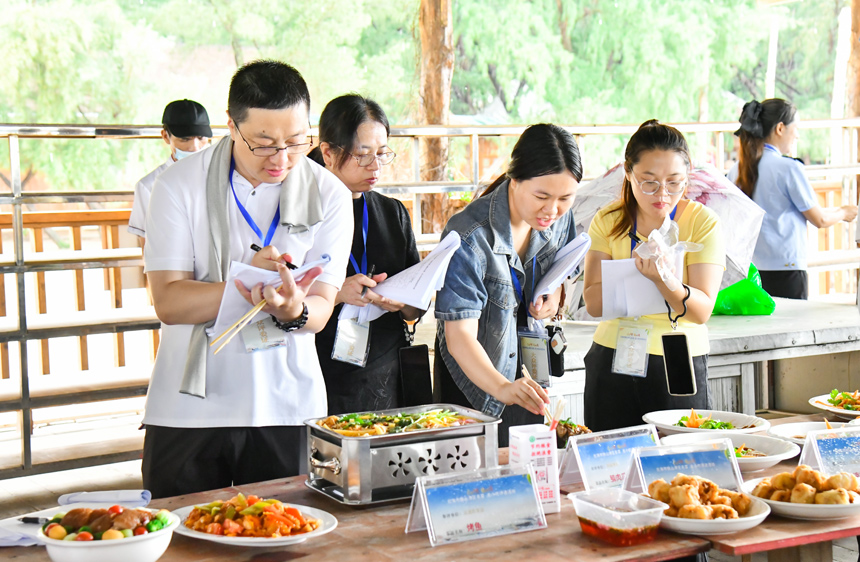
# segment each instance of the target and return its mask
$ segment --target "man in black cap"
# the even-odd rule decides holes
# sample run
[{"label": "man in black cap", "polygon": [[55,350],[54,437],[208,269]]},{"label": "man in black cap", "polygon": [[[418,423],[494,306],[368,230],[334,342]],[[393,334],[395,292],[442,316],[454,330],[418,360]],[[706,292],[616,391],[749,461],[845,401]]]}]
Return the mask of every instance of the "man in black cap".
[{"label": "man in black cap", "polygon": [[167,160],[136,183],[133,207],[129,221],[128,231],[140,237],[141,246],[144,245],[146,217],[151,191],[157,177],[174,162],[183,158],[208,146],[212,133],[206,109],[200,104],[192,100],[184,99],[171,102],[165,107],[162,119],[163,128],[161,133],[164,141],[170,148],[171,153]]}]

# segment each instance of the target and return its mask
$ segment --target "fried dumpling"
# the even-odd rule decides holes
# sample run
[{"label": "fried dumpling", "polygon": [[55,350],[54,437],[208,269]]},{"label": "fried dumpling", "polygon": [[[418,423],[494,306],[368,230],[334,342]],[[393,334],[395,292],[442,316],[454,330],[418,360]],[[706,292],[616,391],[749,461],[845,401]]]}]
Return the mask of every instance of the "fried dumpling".
[{"label": "fried dumpling", "polygon": [[765,478],[760,481],[752,491],[752,495],[762,498],[770,498],[775,490],[771,482],[771,478]]},{"label": "fried dumpling", "polygon": [[712,506],[700,505],[686,505],[678,509],[678,517],[690,519],[712,519]]},{"label": "fried dumpling", "polygon": [[804,483],[798,483],[792,490],[790,494],[790,503],[807,504],[811,504],[815,502],[816,489],[811,485]]},{"label": "fried dumpling", "polygon": [[826,480],[822,474],[817,471],[807,467],[805,468],[796,470],[795,475],[796,484],[806,484],[812,487],[817,491],[823,491],[825,488],[825,484]]},{"label": "fried dumpling", "polygon": [[858,480],[855,475],[847,472],[841,472],[831,476],[826,480],[823,491],[834,490],[842,488],[849,492],[858,492]]},{"label": "fried dumpling", "polygon": [[693,484],[688,484],[681,486],[671,486],[668,492],[671,504],[680,509],[681,508],[688,505],[701,505],[697,486]]},{"label": "fried dumpling", "polygon": [[791,473],[786,472],[775,475],[771,479],[771,484],[775,490],[792,490],[796,484],[795,477]]},{"label": "fried dumpling", "polygon": [[843,488],[821,492],[815,495],[814,502],[816,504],[846,504],[850,503],[850,499],[849,492]]},{"label": "fried dumpling", "polygon": [[669,493],[670,485],[664,479],[659,479],[650,483],[648,487],[648,494],[654,499],[668,504],[670,502]]}]

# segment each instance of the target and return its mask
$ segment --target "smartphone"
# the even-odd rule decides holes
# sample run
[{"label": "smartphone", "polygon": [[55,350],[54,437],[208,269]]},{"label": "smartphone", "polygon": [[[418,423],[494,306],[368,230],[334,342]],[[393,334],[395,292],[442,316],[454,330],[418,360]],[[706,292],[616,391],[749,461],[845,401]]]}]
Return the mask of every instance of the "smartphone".
[{"label": "smartphone", "polygon": [[404,407],[423,405],[433,403],[433,397],[429,359],[429,347],[425,345],[414,345],[402,348],[399,351],[402,397]]},{"label": "smartphone", "polygon": [[697,391],[694,371],[686,334],[679,332],[662,333],[663,357],[669,395],[677,396],[688,396],[695,395]]}]

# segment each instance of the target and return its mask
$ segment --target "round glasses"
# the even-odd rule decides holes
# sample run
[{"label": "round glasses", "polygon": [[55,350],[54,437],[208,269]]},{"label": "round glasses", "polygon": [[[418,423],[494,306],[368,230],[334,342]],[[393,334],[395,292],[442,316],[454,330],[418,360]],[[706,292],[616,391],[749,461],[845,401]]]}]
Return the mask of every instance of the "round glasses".
[{"label": "round glasses", "polygon": [[631,176],[642,192],[647,195],[655,195],[661,188],[665,186],[666,192],[670,195],[676,195],[683,192],[687,183],[687,178],[680,180],[676,180],[661,182],[653,180],[639,181],[631,172]]},{"label": "round glasses", "polygon": [[275,155],[280,151],[284,151],[288,154],[292,154],[307,153],[309,149],[313,144],[313,136],[308,137],[308,142],[293,144],[289,144],[283,147],[271,147],[265,146],[251,147],[251,146],[242,134],[237,125],[235,126],[236,130],[249,149],[255,156],[262,157],[271,157]]},{"label": "round glasses", "polygon": [[369,153],[371,154],[356,155],[349,152],[342,148],[347,154],[356,160],[358,167],[368,167],[376,160],[381,167],[392,163],[396,156],[395,152],[391,151],[375,154]]}]

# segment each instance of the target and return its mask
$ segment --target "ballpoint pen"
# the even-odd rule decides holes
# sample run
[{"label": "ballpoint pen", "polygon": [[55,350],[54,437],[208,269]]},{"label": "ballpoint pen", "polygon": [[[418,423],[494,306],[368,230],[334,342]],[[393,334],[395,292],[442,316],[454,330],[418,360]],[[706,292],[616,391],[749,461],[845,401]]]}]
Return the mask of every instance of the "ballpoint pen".
[{"label": "ballpoint pen", "polygon": [[[375,272],[375,264],[372,264],[369,272],[366,277],[373,279],[372,278]],[[364,286],[360,294],[361,298],[364,298],[369,287],[368,286]]]},{"label": "ballpoint pen", "polygon": [[[287,268],[293,270],[297,269],[297,266],[292,263],[285,260],[284,261],[284,262]],[[252,243],[250,247],[253,251],[258,252],[263,249],[260,246],[255,243]]]}]

